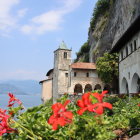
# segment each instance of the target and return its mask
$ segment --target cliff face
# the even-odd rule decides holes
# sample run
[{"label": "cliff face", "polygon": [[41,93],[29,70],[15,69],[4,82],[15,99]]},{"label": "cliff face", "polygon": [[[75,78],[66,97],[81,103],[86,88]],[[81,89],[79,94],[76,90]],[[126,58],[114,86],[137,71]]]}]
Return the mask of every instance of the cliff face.
[{"label": "cliff face", "polygon": [[92,27],[90,27],[89,32],[89,45],[91,46],[89,54],[90,56],[90,62],[95,62],[97,58],[97,57],[102,56],[104,52],[108,52],[112,48],[122,35],[139,15],[140,15],[140,0],[114,0],[114,2],[107,11],[101,14],[101,16],[99,16],[93,30]]}]

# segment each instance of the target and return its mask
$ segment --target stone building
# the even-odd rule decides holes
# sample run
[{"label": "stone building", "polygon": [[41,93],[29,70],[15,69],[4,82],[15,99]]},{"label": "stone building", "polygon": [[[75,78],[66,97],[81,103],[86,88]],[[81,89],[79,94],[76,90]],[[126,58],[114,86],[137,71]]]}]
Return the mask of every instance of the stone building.
[{"label": "stone building", "polygon": [[56,51],[54,51],[54,68],[48,71],[46,76],[49,77],[45,80],[39,82],[42,86],[42,98],[43,102],[50,99],[51,98],[53,98],[54,101],[58,98],[65,93],[67,93],[71,95],[75,93],[76,94],[82,94],[85,92],[99,89],[103,90],[105,88],[109,88],[109,86],[108,85],[104,85],[102,81],[99,78],[96,69],[96,65],[93,63],[85,63],[81,62],[73,63],[71,61],[71,50],[67,48],[66,44],[63,41]]},{"label": "stone building", "polygon": [[119,54],[119,85],[120,93],[136,93],[140,92],[140,16],[138,16],[134,22],[130,25],[126,31],[118,41],[113,47],[111,51],[112,52],[118,52]]}]

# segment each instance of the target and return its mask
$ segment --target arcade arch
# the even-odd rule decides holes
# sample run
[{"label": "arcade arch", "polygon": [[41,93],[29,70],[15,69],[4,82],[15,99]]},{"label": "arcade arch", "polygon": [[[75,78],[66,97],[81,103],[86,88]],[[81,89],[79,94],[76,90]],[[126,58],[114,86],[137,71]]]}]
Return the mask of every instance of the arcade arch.
[{"label": "arcade arch", "polygon": [[84,92],[88,92],[92,91],[92,86],[89,84],[88,83],[85,87]]},{"label": "arcade arch", "polygon": [[140,92],[140,78],[138,74],[136,72],[133,76],[131,84],[131,91],[132,93],[136,93]]},{"label": "arcade arch", "polygon": [[82,90],[82,85],[80,84],[76,84],[74,88],[74,93],[82,93],[83,89]]},{"label": "arcade arch", "polygon": [[121,84],[121,93],[129,93],[128,83],[125,77],[124,77]]}]

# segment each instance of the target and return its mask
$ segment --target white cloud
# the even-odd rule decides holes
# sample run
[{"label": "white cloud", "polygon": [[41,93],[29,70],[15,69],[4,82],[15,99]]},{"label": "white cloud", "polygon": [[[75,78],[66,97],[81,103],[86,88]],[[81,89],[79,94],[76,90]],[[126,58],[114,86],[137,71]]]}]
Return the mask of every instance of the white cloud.
[{"label": "white cloud", "polygon": [[65,13],[67,12],[71,12],[77,8],[79,7],[82,2],[82,0],[61,0],[64,4],[64,5],[63,9]]},{"label": "white cloud", "polygon": [[12,14],[13,7],[20,3],[21,0],[0,0],[0,35],[3,36],[9,36],[8,32],[15,28],[20,28],[21,31],[26,34],[43,34],[49,31],[53,31],[57,30],[61,28],[61,24],[64,20],[64,16],[69,13],[73,11],[77,8],[78,8],[81,3],[84,0],[56,0],[61,6],[46,12],[41,14],[34,17],[26,24],[19,27],[18,22],[20,19],[21,18],[25,16],[28,10],[27,8],[20,9],[16,11],[17,15],[13,15],[14,13]]},{"label": "white cloud", "polygon": [[25,33],[26,34],[30,34],[32,32],[33,28],[34,27],[27,25],[25,25],[21,27],[21,31]]},{"label": "white cloud", "polygon": [[64,20],[64,16],[69,13],[73,11],[80,6],[80,5],[82,1],[83,0],[60,0],[60,1],[62,4],[62,6],[57,9],[49,11],[35,17],[34,17],[31,19],[29,24],[24,25],[21,27],[21,31],[26,34],[43,34],[48,31],[53,31],[57,30],[61,28],[61,24]]},{"label": "white cloud", "polygon": [[15,26],[16,22],[16,18],[10,14],[11,9],[14,5],[18,4],[20,0],[0,0],[0,31],[3,32],[7,32],[12,28]]},{"label": "white cloud", "polygon": [[25,9],[20,9],[17,13],[18,17],[21,18],[25,16],[28,10],[27,8],[23,8]]},{"label": "white cloud", "polygon": [[22,32],[27,33],[25,34],[29,34],[33,32],[34,32],[38,34],[42,34],[46,32],[46,31],[50,31],[57,30],[59,27],[59,25],[62,21],[62,13],[59,11],[50,11],[48,12],[43,14],[39,16],[37,16],[31,19],[31,25],[26,25],[22,26],[22,29],[21,27]]}]

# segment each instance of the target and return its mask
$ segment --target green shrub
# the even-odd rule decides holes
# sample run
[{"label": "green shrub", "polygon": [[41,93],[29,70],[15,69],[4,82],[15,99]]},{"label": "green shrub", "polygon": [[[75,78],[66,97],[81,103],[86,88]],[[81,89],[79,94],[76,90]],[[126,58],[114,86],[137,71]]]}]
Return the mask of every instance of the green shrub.
[{"label": "green shrub", "polygon": [[[113,110],[105,109],[104,114],[100,115],[95,114],[94,111],[89,112],[88,109],[81,115],[78,114],[78,111],[81,109],[79,105],[78,107],[78,102],[85,101],[85,97],[84,97],[79,101],[79,99],[76,103],[69,103],[66,108],[67,110],[72,112],[74,116],[73,117],[72,122],[63,126],[59,126],[57,130],[52,130],[52,126],[48,123],[48,121],[50,117],[54,112],[52,112],[52,101],[49,101],[39,106],[35,107],[29,109],[23,113],[17,116],[15,122],[14,120],[10,122],[12,128],[16,129],[17,130],[12,133],[8,133],[4,134],[1,138],[3,140],[31,140],[29,139],[36,140],[86,140],[84,139],[93,140],[109,140],[114,139],[118,136],[115,134],[116,130],[120,130],[124,133],[128,131],[127,136],[131,136],[140,132],[140,130],[135,130],[129,131],[129,130],[140,127],[140,108],[138,105],[140,102],[140,98],[136,97],[132,97],[130,100],[129,97],[127,97],[122,99],[116,96],[115,97],[109,96],[104,98],[103,102],[107,102],[112,104],[113,106]],[[68,97],[68,94],[63,96],[63,97],[59,99],[59,104],[64,104]],[[95,98],[91,97],[93,98],[89,98],[89,100],[95,101]],[[83,103],[85,104],[89,103],[88,104],[92,106],[90,103],[86,102]],[[103,94],[102,93],[97,95],[99,96]],[[94,93],[89,93],[91,94],[90,96]],[[85,108],[86,110],[86,105]]]},{"label": "green shrub", "polygon": [[76,58],[74,62],[80,61],[81,58],[82,60],[82,62],[89,62],[89,55],[90,47],[88,43],[88,41],[84,43],[81,47],[79,51],[79,52],[76,53]]},{"label": "green shrub", "polygon": [[96,25],[96,23],[99,17],[104,15],[106,12],[107,11],[109,11],[110,7],[111,7],[115,0],[98,0],[95,7],[93,11],[93,13],[90,24],[90,27],[93,31]]}]

